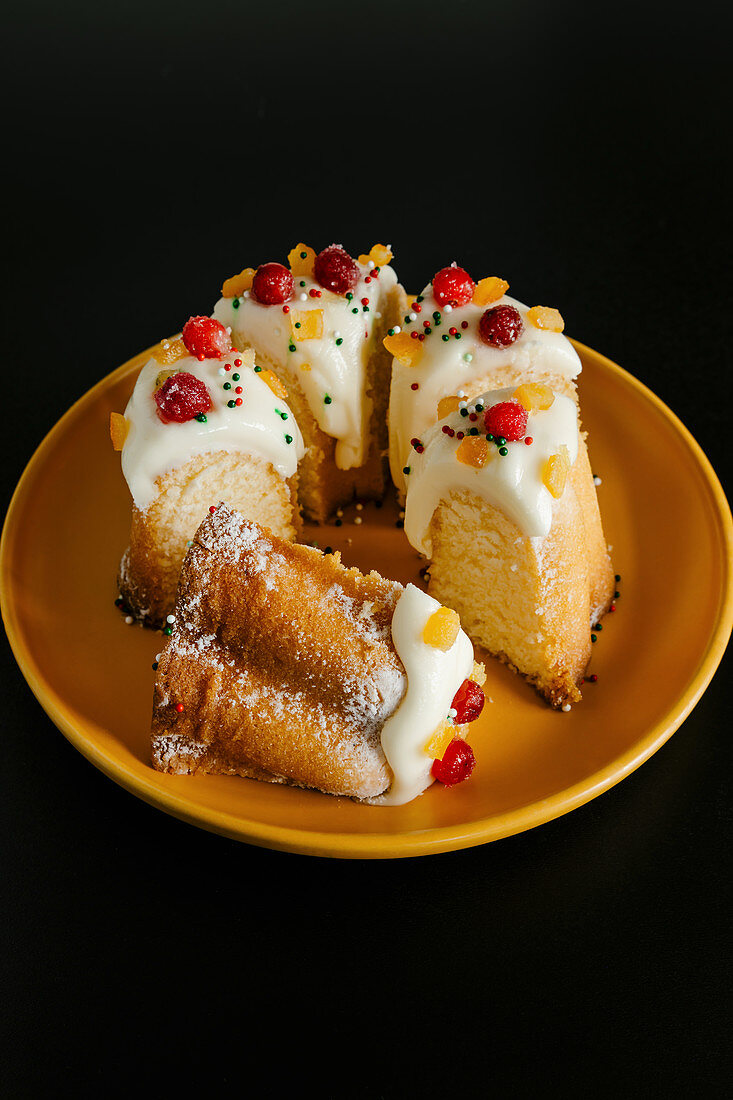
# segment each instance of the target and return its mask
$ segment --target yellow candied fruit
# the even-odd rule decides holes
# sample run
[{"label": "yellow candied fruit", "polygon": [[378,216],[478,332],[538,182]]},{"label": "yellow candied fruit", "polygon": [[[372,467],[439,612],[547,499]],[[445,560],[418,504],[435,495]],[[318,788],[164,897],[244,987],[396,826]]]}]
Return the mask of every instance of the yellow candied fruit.
[{"label": "yellow candied fruit", "polygon": [[376,267],[380,267],[389,263],[393,257],[393,253],[388,247],[381,244],[375,244],[367,255],[363,254],[358,257],[358,263],[365,265],[372,261]]},{"label": "yellow candied fruit", "polygon": [[288,261],[291,271],[294,276],[312,276],[316,257],[316,253],[313,249],[301,242],[294,247],[288,254]]},{"label": "yellow candied fruit", "polygon": [[249,267],[242,270],[239,274],[229,278],[223,283],[221,292],[223,297],[228,298],[240,297],[243,293],[251,288],[256,269]]},{"label": "yellow candied fruit", "polygon": [[550,456],[544,464],[542,476],[543,483],[553,497],[559,499],[564,491],[570,470],[570,461],[567,446],[562,444],[559,452]]},{"label": "yellow candied fruit", "polygon": [[460,627],[460,618],[456,612],[446,607],[441,607],[430,616],[423,630],[422,639],[425,644],[447,651],[451,648],[457,638]]},{"label": "yellow candied fruit", "polygon": [[482,279],[478,283],[474,291],[472,299],[473,304],[480,306],[486,306],[498,300],[505,295],[509,288],[509,283],[498,277],[493,276]]},{"label": "yellow candied fruit", "polygon": [[565,323],[560,311],[552,307],[534,306],[527,312],[526,319],[532,326],[538,329],[556,332],[563,332]]},{"label": "yellow candied fruit", "polygon": [[277,397],[284,400],[288,398],[288,392],[278,377],[271,370],[261,370],[258,375],[269,387],[275,395]]},{"label": "yellow candied fruit", "polygon": [[423,344],[418,340],[412,338],[407,332],[401,332],[385,337],[383,343],[388,352],[392,355],[404,366],[411,367],[417,364],[423,354]]},{"label": "yellow candied fruit", "polygon": [[424,747],[424,752],[433,759],[442,759],[448,746],[456,735],[455,726],[444,719],[433,733]]},{"label": "yellow candied fruit", "polygon": [[289,314],[291,333],[292,338],[298,342],[310,339],[320,339],[323,334],[323,310],[319,309],[307,310],[301,310],[291,309]]},{"label": "yellow candied fruit", "polygon": [[129,422],[124,415],[114,412],[110,413],[110,436],[114,451],[121,451],[124,445],[130,426]]},{"label": "yellow candied fruit", "polygon": [[490,447],[487,441],[484,437],[478,436],[466,436],[460,443],[456,452],[456,457],[458,461],[465,465],[479,469],[486,465],[489,458]]},{"label": "yellow candied fruit", "polygon": [[553,391],[545,384],[531,382],[519,385],[511,397],[522,405],[527,412],[546,411],[553,405],[555,398]]},{"label": "yellow candied fruit", "polygon": [[157,392],[169,378],[178,373],[176,370],[168,369],[157,372],[154,384],[154,392]]},{"label": "yellow candied fruit", "polygon": [[168,365],[189,354],[182,339],[179,337],[174,339],[161,341],[153,350],[153,358],[163,365]]},{"label": "yellow candied fruit", "polygon": [[459,398],[456,396],[447,396],[439,400],[437,408],[437,416],[439,420],[444,418],[453,412],[457,411],[459,407]]}]

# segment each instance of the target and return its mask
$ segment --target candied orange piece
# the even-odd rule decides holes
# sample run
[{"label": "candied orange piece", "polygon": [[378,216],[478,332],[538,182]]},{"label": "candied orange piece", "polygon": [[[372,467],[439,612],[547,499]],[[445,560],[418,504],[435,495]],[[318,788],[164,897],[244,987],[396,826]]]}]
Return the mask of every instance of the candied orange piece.
[{"label": "candied orange piece", "polygon": [[114,451],[121,451],[129,431],[130,426],[129,422],[124,415],[115,412],[111,412],[110,417],[110,435]]},{"label": "candied orange piece", "polygon": [[422,637],[425,644],[447,651],[451,648],[457,638],[460,627],[460,618],[456,612],[446,607],[441,607],[428,618],[423,631]]},{"label": "candied orange piece", "polygon": [[453,724],[443,720],[433,733],[424,747],[425,753],[434,759],[442,759],[448,746],[456,734],[456,728]]},{"label": "candied orange piece", "polygon": [[529,412],[544,411],[550,408],[554,402],[555,396],[552,390],[544,384],[531,382],[519,385],[512,396],[517,401]]},{"label": "candied orange piece", "polygon": [[392,251],[387,247],[381,244],[375,244],[367,255],[359,255],[358,260],[359,264],[366,265],[371,260],[375,266],[380,267],[390,262],[393,257]]},{"label": "candied orange piece", "polygon": [[229,298],[240,297],[243,293],[251,288],[256,269],[249,267],[242,270],[239,274],[229,278],[223,283],[221,292],[223,297]]},{"label": "candied orange piece", "polygon": [[311,277],[313,273],[316,254],[314,250],[301,242],[294,247],[288,254],[288,261],[291,271],[294,276],[306,276]]},{"label": "candied orange piece", "polygon": [[289,314],[292,339],[299,342],[310,339],[320,339],[323,334],[323,309],[303,310],[291,309]]},{"label": "candied orange piece", "polygon": [[439,399],[437,409],[437,415],[439,420],[458,410],[459,406],[459,398],[456,396],[450,396]]},{"label": "candied orange piece", "polygon": [[168,369],[157,372],[154,384],[154,392],[157,392],[163,385],[167,379],[178,373],[176,370]]},{"label": "candied orange piece", "polygon": [[485,278],[479,281],[474,291],[472,299],[473,304],[480,306],[486,306],[496,301],[506,294],[509,288],[509,283],[500,278],[494,276]]},{"label": "candied orange piece", "polygon": [[180,337],[170,340],[162,340],[153,350],[153,358],[163,365],[172,363],[189,354],[182,339]]},{"label": "candied orange piece", "polygon": [[561,314],[557,309],[550,307],[538,306],[534,306],[527,312],[526,319],[533,327],[543,330],[547,330],[555,332],[563,332],[565,325],[564,319]]},{"label": "candied orange piece", "polygon": [[489,458],[489,445],[486,439],[480,436],[465,436],[458,446],[456,453],[457,460],[463,464],[476,468],[482,468],[487,462]]},{"label": "candied orange piece", "polygon": [[407,332],[401,332],[385,337],[383,343],[388,352],[398,359],[401,365],[409,367],[416,365],[422,355],[423,347],[420,341],[412,338]]},{"label": "candied orange piece", "polygon": [[271,370],[261,370],[258,375],[269,387],[275,395],[277,397],[284,400],[288,398],[288,392],[278,377]]},{"label": "candied orange piece", "polygon": [[570,470],[570,461],[567,446],[562,444],[559,452],[550,456],[546,461],[543,468],[542,477],[543,483],[553,497],[559,499],[564,491]]}]

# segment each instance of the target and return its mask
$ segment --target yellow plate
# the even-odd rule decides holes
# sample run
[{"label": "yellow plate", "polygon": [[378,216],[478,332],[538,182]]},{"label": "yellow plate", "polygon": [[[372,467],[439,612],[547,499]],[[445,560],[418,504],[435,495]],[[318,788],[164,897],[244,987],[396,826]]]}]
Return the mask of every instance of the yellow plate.
[{"label": "yellow plate", "polygon": [[[123,409],[146,353],[119,368],[78,401],[47,436],[27,466],[11,503],[0,548],[0,592],[6,629],[22,672],[46,712],[70,741],[103,772],[146,801],[199,826],[252,843],[311,854],[350,857],[400,857],[456,849],[518,833],[574,809],[620,781],[664,743],[700,698],[721,658],[731,627],[731,515],[717,478],[697,443],[667,407],[629,374],[592,350],[576,344],[583,360],[580,392],[594,470],[602,476],[599,498],[621,592],[615,613],[606,616],[590,668],[599,681],[585,686],[585,699],[568,714],[552,712],[515,674],[490,661],[487,704],[471,735],[478,763],[471,780],[451,790],[437,785],[407,806],[376,809],[325,795],[230,777],[176,777],[158,774],[147,764],[153,659],[161,644],[160,636],[126,624],[114,605],[116,567],[127,540],[130,499],[108,436],[109,412]],[[343,550],[346,563],[377,569],[402,581],[417,581],[420,562],[395,524],[395,510],[368,505],[358,526],[354,507],[347,510],[342,526],[309,531],[307,537]]]}]

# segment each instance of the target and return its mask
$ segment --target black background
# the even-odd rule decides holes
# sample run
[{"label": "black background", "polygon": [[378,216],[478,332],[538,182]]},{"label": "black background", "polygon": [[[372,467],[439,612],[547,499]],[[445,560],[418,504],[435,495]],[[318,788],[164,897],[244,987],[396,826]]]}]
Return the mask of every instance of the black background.
[{"label": "black background", "polygon": [[[3,395],[0,476],[5,504],[36,445],[71,402],[117,365],[213,304],[223,275],[284,255],[297,240],[364,251],[376,239],[393,243],[402,282],[416,288],[453,258],[475,272],[505,274],[519,298],[560,306],[569,332],[638,375],[682,417],[723,476],[730,416],[730,10],[727,4],[450,3],[210,3],[197,6],[151,2],[14,6],[4,23]],[[298,1094],[311,1085],[322,1096],[724,1095],[727,1090],[730,979],[725,865],[730,837],[729,707],[724,666],[692,715],[664,748],[623,784],[567,817],[494,845],[435,857],[387,862],[317,860],[246,847],[172,820],[113,785],[68,745],[36,704],[3,641],[3,852],[6,1049],[0,1063],[10,1095],[122,1094],[151,1082],[167,1094],[187,1082],[214,1095],[243,1094],[264,1068],[268,1095]]]}]

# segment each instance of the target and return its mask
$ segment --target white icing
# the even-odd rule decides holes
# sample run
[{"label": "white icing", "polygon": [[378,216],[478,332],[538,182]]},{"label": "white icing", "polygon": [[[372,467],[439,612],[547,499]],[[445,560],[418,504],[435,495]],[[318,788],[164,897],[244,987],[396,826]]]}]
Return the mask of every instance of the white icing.
[{"label": "white icing", "polygon": [[[578,423],[577,406],[569,397],[557,394],[549,410],[529,413],[526,435],[534,440],[530,446],[523,441],[507,442],[507,456],[500,456],[495,444],[489,443],[489,460],[483,468],[468,466],[455,457],[461,441],[443,432],[443,425],[465,433],[475,425],[484,436],[483,411],[474,423],[457,411],[444,418],[421,436],[423,453],[410,452],[404,527],[408,539],[414,548],[429,557],[432,551],[429,529],[433,514],[440,501],[452,490],[466,489],[484,498],[507,515],[527,536],[544,538],[550,530],[553,512],[553,498],[543,483],[542,474],[545,461],[564,444],[568,449],[571,466],[576,461],[578,450]],[[481,395],[468,405],[471,409],[478,401],[486,409],[493,405],[511,399],[515,386]]]},{"label": "white icing", "polygon": [[[410,452],[410,439],[423,436],[429,426],[436,422],[438,401],[463,389],[470,398],[478,392],[476,384],[485,389],[487,377],[503,368],[510,368],[528,381],[538,373],[549,373],[571,380],[581,372],[580,359],[569,340],[563,334],[535,328],[526,320],[527,306],[506,295],[490,305],[508,304],[515,307],[523,318],[523,332],[513,344],[503,349],[492,348],[479,338],[478,329],[480,318],[488,307],[469,304],[455,308],[446,314],[445,308],[437,305],[430,285],[422,293],[421,311],[412,322],[403,322],[402,331],[423,331],[423,321],[432,318],[434,311],[441,311],[441,322],[422,343],[423,353],[416,366],[406,367],[394,359],[389,408],[390,462],[394,483],[402,493],[405,489],[403,470]],[[452,327],[462,334],[460,340],[453,337],[446,341],[441,338]],[[469,323],[465,331],[461,326],[465,320]],[[415,383],[419,385],[416,391],[410,387]]]},{"label": "white icing", "polygon": [[[225,357],[200,361],[191,355],[163,365],[153,357],[143,366],[125,412],[130,427],[122,451],[122,469],[137,507],[145,511],[156,495],[156,479],[186,462],[193,456],[218,451],[229,451],[257,455],[270,462],[283,478],[292,477],[304,452],[302,436],[289,407],[248,364],[248,356],[233,351]],[[183,423],[160,421],[153,394],[157,375],[164,370],[188,372],[205,383],[213,404],[204,424],[194,419]],[[242,397],[242,406],[229,408],[227,401]],[[241,375],[239,382],[232,382],[233,373]],[[231,382],[231,390],[224,391],[223,383]],[[235,386],[242,386],[242,395],[235,394]],[[234,359],[243,361],[241,366],[234,366]],[[225,371],[225,364],[231,365],[231,371]],[[276,410],[287,415],[285,421]],[[292,436],[292,443],[287,442],[286,435]]]},{"label": "white icing", "polygon": [[462,629],[450,649],[445,651],[425,643],[422,637],[424,628],[430,616],[442,606],[437,601],[409,583],[397,602],[392,622],[392,637],[395,648],[407,674],[407,690],[397,709],[385,723],[381,733],[382,748],[393,774],[392,783],[387,793],[371,801],[379,805],[399,805],[408,802],[424,791],[434,781],[431,773],[432,759],[424,750],[432,734],[446,717],[457,690],[473,669],[473,646]]},{"label": "white icing", "polygon": [[[397,283],[396,273],[389,265],[382,266],[377,277],[367,265],[358,265],[362,274],[350,300],[324,289],[310,276],[294,276],[294,297],[286,304],[293,310],[309,311],[319,309],[323,311],[323,334],[321,338],[300,341],[292,340],[289,314],[284,314],[282,305],[262,305],[249,293],[239,298],[221,298],[215,307],[212,315],[232,331],[235,343],[249,345],[297,378],[316,421],[323,432],[336,439],[335,460],[338,468],[345,469],[361,466],[365,461],[372,404],[366,395],[366,369],[373,347],[374,322],[381,314],[385,296]],[[310,297],[310,290],[320,291],[320,297]],[[327,394],[332,399],[329,405],[323,401]],[[369,298],[367,312],[362,301]],[[303,369],[303,364],[310,365],[310,370]]]}]

